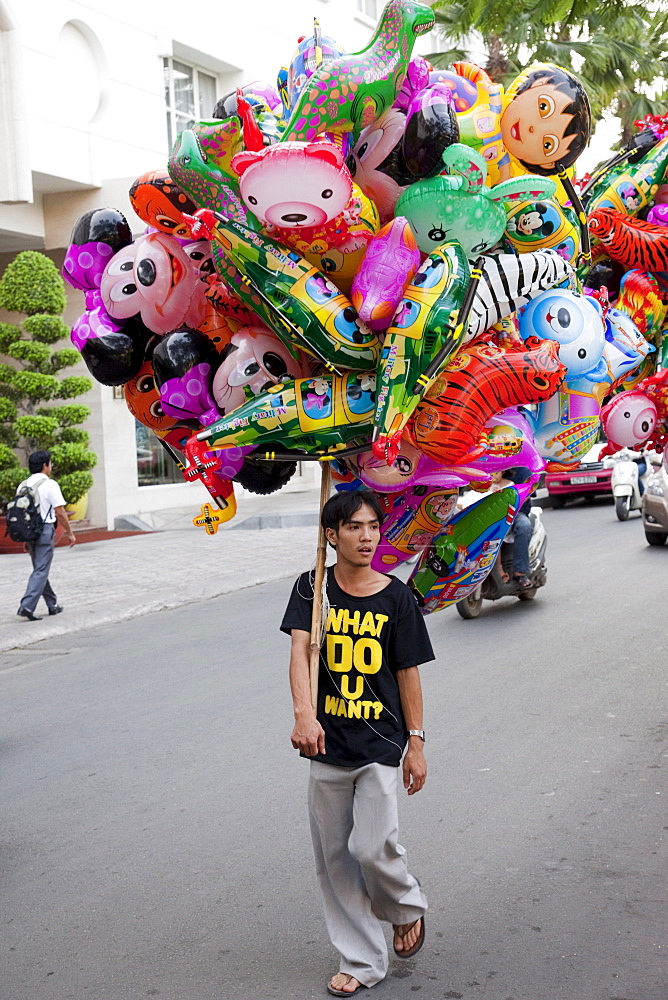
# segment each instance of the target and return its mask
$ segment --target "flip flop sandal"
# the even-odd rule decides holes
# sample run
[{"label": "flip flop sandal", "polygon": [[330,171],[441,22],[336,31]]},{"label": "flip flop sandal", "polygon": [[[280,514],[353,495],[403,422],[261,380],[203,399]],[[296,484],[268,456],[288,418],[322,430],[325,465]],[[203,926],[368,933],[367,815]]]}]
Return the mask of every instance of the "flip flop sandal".
[{"label": "flip flop sandal", "polygon": [[521,589],[523,590],[532,589],[532,583],[529,577],[524,574],[519,574],[515,576],[514,575],[514,579]]},{"label": "flip flop sandal", "polygon": [[[425,936],[425,922],[424,915],[412,923],[407,929],[401,937],[404,937],[420,920],[422,923],[418,939],[414,946],[410,950],[398,951],[393,945],[395,954],[400,958],[408,959],[417,954],[424,944]],[[396,934],[396,925],[393,925]]]},{"label": "flip flop sandal", "polygon": [[[327,989],[329,993],[335,996],[349,997],[353,996],[362,989],[367,988],[361,983],[352,991],[347,991],[333,987],[330,981],[327,985]],[[347,983],[349,983],[351,979],[356,978],[351,975],[346,974],[347,976]]]}]

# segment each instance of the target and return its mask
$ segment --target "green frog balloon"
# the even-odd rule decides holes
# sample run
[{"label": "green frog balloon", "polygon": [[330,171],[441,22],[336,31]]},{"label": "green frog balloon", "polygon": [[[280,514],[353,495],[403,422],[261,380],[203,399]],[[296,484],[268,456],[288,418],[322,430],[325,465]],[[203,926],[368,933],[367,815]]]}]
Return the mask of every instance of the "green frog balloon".
[{"label": "green frog balloon", "polygon": [[421,251],[429,254],[435,246],[446,241],[458,240],[467,256],[474,257],[490,249],[498,242],[505,230],[507,221],[506,204],[553,196],[556,189],[555,183],[551,178],[528,174],[503,181],[492,188],[486,187],[487,165],[481,154],[462,143],[455,143],[445,150],[442,157],[447,173],[419,181],[409,186],[401,195],[396,206],[396,214],[407,218]]}]

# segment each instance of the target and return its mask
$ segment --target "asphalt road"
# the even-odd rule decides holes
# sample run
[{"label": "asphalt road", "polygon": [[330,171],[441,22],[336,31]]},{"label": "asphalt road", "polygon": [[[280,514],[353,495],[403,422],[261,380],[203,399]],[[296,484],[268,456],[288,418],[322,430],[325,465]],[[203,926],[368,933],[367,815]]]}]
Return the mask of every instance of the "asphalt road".
[{"label": "asphalt road", "polygon": [[[291,585],[286,580],[176,610],[52,640],[4,655],[0,672],[2,796],[0,997],[4,1000],[127,1000],[154,996],[162,1000],[260,1000],[321,997],[337,962],[325,934],[313,871],[304,804],[307,765],[289,747],[291,716],[286,674],[289,641],[276,630]],[[530,604],[509,599],[485,606],[479,619],[465,622],[451,609],[428,619],[439,661],[423,668],[430,775],[423,793],[402,801],[402,841],[430,899],[426,945],[415,961],[394,963],[373,998],[433,1000],[664,1000],[668,994],[666,867],[668,733],[666,604],[668,595],[668,550],[647,547],[638,518],[619,524],[610,505],[547,512],[549,583]]]}]

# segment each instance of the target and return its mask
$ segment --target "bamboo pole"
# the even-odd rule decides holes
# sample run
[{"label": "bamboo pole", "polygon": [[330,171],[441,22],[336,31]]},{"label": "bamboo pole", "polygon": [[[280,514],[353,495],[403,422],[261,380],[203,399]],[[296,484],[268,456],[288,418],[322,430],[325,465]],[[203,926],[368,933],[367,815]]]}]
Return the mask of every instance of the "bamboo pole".
[{"label": "bamboo pole", "polygon": [[[320,633],[322,621],[322,585],[325,569],[327,542],[324,530],[319,522],[314,583],[314,595],[311,626],[310,657],[310,678],[311,700],[313,708],[317,711],[318,685],[320,650]],[[331,480],[331,469],[329,461],[323,461],[321,465],[321,485],[319,510],[320,514],[329,497]]]}]

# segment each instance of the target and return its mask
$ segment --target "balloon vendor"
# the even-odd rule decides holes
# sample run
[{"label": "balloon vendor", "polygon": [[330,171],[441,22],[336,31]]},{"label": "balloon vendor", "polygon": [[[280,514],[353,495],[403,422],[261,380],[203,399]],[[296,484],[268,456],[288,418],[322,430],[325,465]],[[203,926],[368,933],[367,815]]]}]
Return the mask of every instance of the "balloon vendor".
[{"label": "balloon vendor", "polygon": [[[522,463],[532,470],[575,464],[605,424],[621,440],[646,432],[657,442],[667,431],[663,397],[653,381],[668,353],[668,183],[668,124],[646,117],[628,146],[600,167],[582,193],[588,221],[570,183],[593,126],[587,94],[575,74],[552,63],[533,62],[507,86],[465,60],[438,71],[413,51],[416,39],[435,24],[431,8],[414,0],[388,0],[367,46],[350,55],[314,21],[270,81],[252,80],[217,99],[211,115],[178,133],[167,162],[138,175],[127,198],[146,228],[133,234],[121,209],[98,208],[77,219],[64,263],[64,277],[84,294],[84,311],[72,327],[72,340],[96,381],[124,388],[127,407],[171,453],[188,481],[199,479],[228,519],[235,515],[234,482],[261,494],[284,488],[299,461],[335,460],[341,490],[370,489],[387,515],[373,567],[388,568],[419,552],[432,567],[424,614],[447,606],[461,573],[435,551],[461,536],[472,566],[480,537],[494,545],[502,533],[503,510],[492,505],[456,522],[450,504],[460,486],[488,487],[492,474]],[[632,419],[613,401],[625,391]],[[591,234],[595,264],[583,261]]]}]

